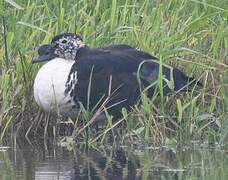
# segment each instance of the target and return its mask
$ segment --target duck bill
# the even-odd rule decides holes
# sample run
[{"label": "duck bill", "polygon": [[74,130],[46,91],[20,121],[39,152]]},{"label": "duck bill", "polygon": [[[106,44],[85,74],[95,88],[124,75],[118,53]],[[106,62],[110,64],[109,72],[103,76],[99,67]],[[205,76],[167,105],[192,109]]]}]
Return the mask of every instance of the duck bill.
[{"label": "duck bill", "polygon": [[55,47],[54,49],[55,45],[53,44],[45,44],[41,46],[38,49],[38,56],[36,56],[32,59],[32,63],[37,63],[47,61],[49,61],[55,58],[56,56],[54,52],[55,51]]},{"label": "duck bill", "polygon": [[38,63],[42,62],[49,61],[55,58],[56,56],[52,54],[46,54],[44,55],[40,55],[33,57],[32,62],[33,63]]}]

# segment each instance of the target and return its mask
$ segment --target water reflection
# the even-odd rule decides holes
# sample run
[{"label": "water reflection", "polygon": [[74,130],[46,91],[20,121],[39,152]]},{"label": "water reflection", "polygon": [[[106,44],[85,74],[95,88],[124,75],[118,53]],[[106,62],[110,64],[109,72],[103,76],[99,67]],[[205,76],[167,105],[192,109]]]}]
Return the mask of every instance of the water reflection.
[{"label": "water reflection", "polygon": [[23,144],[13,148],[5,149],[0,147],[0,180],[7,180],[15,179],[20,180],[69,180],[101,180],[105,179],[112,180],[117,180],[160,179],[173,179],[177,180],[182,179],[228,179],[228,163],[226,153],[219,149],[210,150],[197,148],[198,149],[186,148],[175,149],[164,147],[154,149],[148,148],[143,149],[122,147],[120,148],[111,148],[87,149],[83,148],[77,149],[71,152],[63,148],[58,148],[48,147],[48,150],[44,150],[43,146],[28,146]]}]

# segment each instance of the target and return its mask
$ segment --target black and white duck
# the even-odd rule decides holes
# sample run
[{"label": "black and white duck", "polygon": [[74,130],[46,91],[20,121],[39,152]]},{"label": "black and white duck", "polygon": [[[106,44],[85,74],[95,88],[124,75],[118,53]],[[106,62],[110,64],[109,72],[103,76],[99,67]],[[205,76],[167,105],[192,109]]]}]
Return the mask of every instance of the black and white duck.
[{"label": "black and white duck", "polygon": [[201,84],[193,78],[186,75],[178,69],[169,67],[164,65],[160,66],[158,59],[146,52],[134,48],[128,45],[122,44],[112,45],[100,48],[91,48],[85,45],[82,39],[79,35],[72,33],[64,33],[54,37],[50,44],[46,44],[39,47],[38,52],[38,57],[32,59],[34,63],[45,61],[48,62],[41,67],[36,76],[34,83],[34,96],[37,103],[44,111],[58,113],[65,116],[72,117],[76,117],[80,108],[80,103],[86,107],[89,103],[90,108],[94,107],[99,101],[100,105],[104,99],[112,94],[107,106],[115,105],[107,111],[114,116],[118,116],[123,107],[127,108],[133,106],[139,98],[141,89],[151,86],[147,91],[149,96],[153,96],[156,88],[156,83],[159,76],[159,69],[161,69],[163,81],[163,95],[173,92],[187,91],[193,84]]}]

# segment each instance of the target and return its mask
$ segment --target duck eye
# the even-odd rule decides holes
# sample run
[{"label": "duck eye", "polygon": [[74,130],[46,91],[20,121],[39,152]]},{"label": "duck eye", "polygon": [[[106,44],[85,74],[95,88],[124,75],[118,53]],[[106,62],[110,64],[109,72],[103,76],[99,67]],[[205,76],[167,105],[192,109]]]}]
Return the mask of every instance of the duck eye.
[{"label": "duck eye", "polygon": [[66,41],[65,39],[60,42],[64,44],[67,43],[67,39]]}]

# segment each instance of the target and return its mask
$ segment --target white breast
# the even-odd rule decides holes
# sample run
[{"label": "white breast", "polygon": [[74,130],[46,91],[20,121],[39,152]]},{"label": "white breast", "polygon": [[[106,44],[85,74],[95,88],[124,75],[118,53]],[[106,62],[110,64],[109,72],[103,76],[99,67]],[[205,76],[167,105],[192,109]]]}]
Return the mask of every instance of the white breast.
[{"label": "white breast", "polygon": [[65,60],[61,58],[56,58],[43,65],[41,68],[38,72],[35,79],[34,84],[34,94],[35,100],[40,107],[45,111],[48,112],[52,112],[72,117],[77,115],[77,110],[71,107],[76,105],[75,104],[72,99],[69,95],[65,95],[65,85],[67,81],[71,68],[74,62],[75,61]]}]

